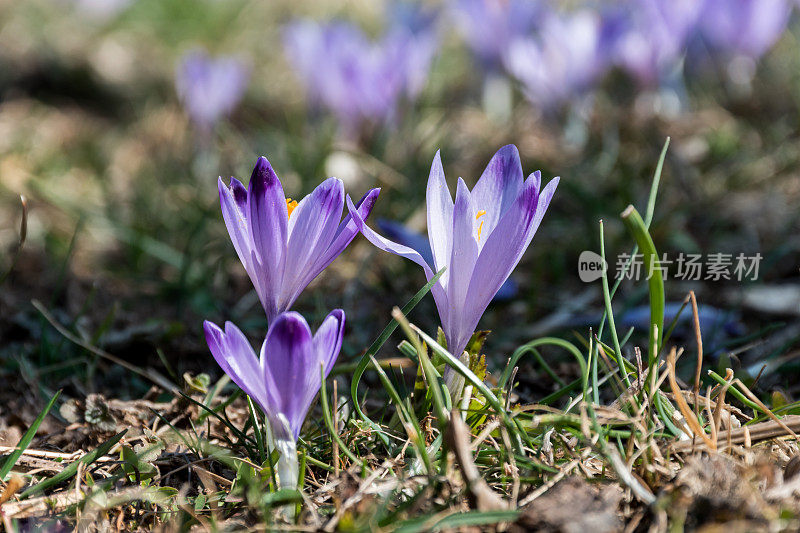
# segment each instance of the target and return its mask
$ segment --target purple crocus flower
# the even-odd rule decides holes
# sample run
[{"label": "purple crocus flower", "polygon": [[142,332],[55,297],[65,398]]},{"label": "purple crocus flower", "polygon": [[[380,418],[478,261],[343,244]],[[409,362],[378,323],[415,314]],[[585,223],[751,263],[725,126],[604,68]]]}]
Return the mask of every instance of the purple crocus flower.
[{"label": "purple crocus flower", "polygon": [[759,58],[772,47],[786,28],[790,16],[791,6],[787,0],[706,0],[701,20],[700,28],[703,38],[713,50],[731,56],[744,56],[754,60]]},{"label": "purple crocus flower", "polygon": [[551,109],[583,95],[608,66],[609,58],[603,46],[601,18],[597,12],[586,9],[569,13],[548,12],[541,23],[541,29],[534,34],[512,40],[504,56],[504,62],[508,72],[522,84],[524,93],[531,102],[544,108]]},{"label": "purple crocus flower", "polygon": [[271,422],[274,432],[279,433],[283,424],[277,423],[281,417],[285,419],[293,439],[297,441],[302,424],[321,385],[321,365],[327,377],[341,349],[346,314],[339,309],[331,312],[325,319],[316,334],[312,335],[309,325],[299,313],[291,311],[279,315],[269,329],[258,357],[242,332],[232,322],[226,322],[224,330],[210,321],[204,321],[204,330],[208,345],[216,361],[235,383],[258,404]]},{"label": "purple crocus flower", "polygon": [[365,124],[384,124],[394,119],[400,102],[404,97],[412,101],[424,87],[437,44],[437,39],[432,18],[420,13],[405,11],[392,18],[383,37],[373,43],[355,24],[339,21],[323,24],[309,20],[297,21],[287,26],[284,33],[284,42],[287,55],[307,89],[310,99],[334,113],[345,135],[354,137]]},{"label": "purple crocus flower", "polygon": [[[227,187],[220,178],[218,182],[219,196],[224,220],[237,253],[255,288],[270,323],[281,313],[289,309],[305,287],[345,249],[358,232],[357,226],[349,214],[341,221],[344,202],[344,185],[338,178],[329,178],[299,202],[286,198],[280,181],[266,158],[260,157],[255,166],[247,189],[234,177]],[[358,203],[357,212],[362,219],[368,216],[381,189],[376,188],[369,191]]]},{"label": "purple crocus flower", "polygon": [[218,120],[232,111],[243,97],[249,78],[249,70],[241,61],[231,56],[209,57],[204,51],[195,50],[183,56],[176,70],[176,89],[192,120],[204,129],[210,129]]},{"label": "purple crocus flower", "polygon": [[327,378],[341,350],[345,321],[345,313],[339,309],[330,312],[314,335],[305,319],[296,312],[281,313],[270,327],[261,348],[260,356],[257,356],[244,334],[231,322],[226,322],[224,330],[211,322],[204,321],[205,337],[212,355],[223,370],[263,411],[270,425],[272,443],[281,453],[277,469],[281,488],[295,488],[297,484],[297,466],[296,443],[303,423],[315,397],[320,389],[322,371]]},{"label": "purple crocus flower", "polygon": [[502,148],[494,155],[471,192],[460,177],[454,202],[447,186],[439,152],[434,158],[427,185],[427,207],[428,233],[433,259],[432,266],[415,250],[384,238],[367,226],[357,209],[348,197],[348,206],[362,234],[378,248],[412,260],[422,267],[428,280],[444,267],[448,269],[431,289],[441,320],[449,351],[455,356],[460,357],[489,303],[517,265],[532,239],[545,213],[560,179],[556,177],[541,189],[541,172],[537,171],[524,180],[518,149],[511,144]]},{"label": "purple crocus flower", "polygon": [[452,14],[467,43],[484,65],[489,68],[500,63],[509,46],[515,39],[530,35],[544,13],[544,4],[536,0],[456,0],[451,3]]},{"label": "purple crocus flower", "polygon": [[630,0],[604,12],[604,39],[611,51],[612,61],[628,72],[642,85],[656,85],[675,70],[684,54],[688,38],[696,26],[703,7],[703,2],[696,0]]}]

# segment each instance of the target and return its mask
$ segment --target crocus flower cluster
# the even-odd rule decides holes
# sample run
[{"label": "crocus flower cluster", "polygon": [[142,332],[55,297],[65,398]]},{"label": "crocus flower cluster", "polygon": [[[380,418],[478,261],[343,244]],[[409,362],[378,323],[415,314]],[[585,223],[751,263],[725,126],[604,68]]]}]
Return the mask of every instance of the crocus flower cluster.
[{"label": "crocus flower cluster", "polygon": [[287,57],[305,86],[309,97],[316,105],[326,108],[335,115],[345,136],[354,138],[367,124],[382,124],[394,120],[402,99],[413,100],[424,87],[429,69],[436,50],[437,38],[432,17],[419,11],[397,8],[386,17],[391,21],[382,37],[375,41],[370,40],[361,29],[349,22],[338,21],[323,23],[307,20],[294,21],[285,28],[284,40]]},{"label": "crocus flower cluster", "polygon": [[[559,181],[556,177],[542,189],[540,172],[536,171],[524,180],[518,149],[509,144],[495,154],[472,190],[459,178],[454,202],[447,185],[439,153],[434,157],[427,185],[427,209],[428,235],[433,261],[430,265],[418,251],[387,239],[368,227],[356,207],[348,197],[348,207],[362,234],[379,249],[410,259],[422,267],[428,280],[444,267],[445,271],[431,289],[442,324],[449,351],[457,357],[461,356],[491,300],[506,281],[528,247],[548,207]],[[449,385],[456,382],[448,368],[444,376]],[[456,397],[459,392],[455,386],[450,392]]]},{"label": "crocus flower cluster", "polygon": [[451,0],[451,11],[466,40],[482,64],[500,62],[508,74],[520,82],[526,96],[539,107],[549,109],[573,102],[590,91],[612,67],[622,69],[641,86],[650,87],[674,83],[674,77],[679,77],[685,60],[698,62],[691,51],[703,49],[718,60],[727,61],[742,57],[755,61],[770,49],[786,28],[791,10],[790,0],[615,0],[570,2],[570,9],[563,9],[554,3],[489,0]]},{"label": "crocus flower cluster", "polygon": [[[259,158],[247,189],[233,177],[229,186],[219,180],[219,194],[224,219],[235,248],[264,307],[270,325],[258,356],[245,336],[235,325],[229,322],[222,328],[206,320],[204,328],[208,346],[221,368],[264,411],[271,433],[272,444],[280,453],[277,471],[281,487],[296,488],[298,472],[296,445],[302,424],[322,383],[322,376],[328,375],[341,349],[345,318],[342,309],[330,313],[314,335],[304,317],[288,309],[307,284],[338,256],[359,231],[378,248],[410,259],[422,266],[429,281],[436,271],[445,270],[432,289],[449,350],[461,357],[485,309],[504,285],[530,243],[548,207],[559,181],[556,177],[543,188],[538,170],[524,180],[518,151],[512,144],[497,151],[472,190],[459,178],[454,202],[448,188],[438,151],[434,158],[427,185],[428,247],[425,258],[416,250],[386,239],[368,227],[365,223],[380,190],[369,191],[356,205],[347,195],[348,215],[340,222],[345,197],[342,182],[332,177],[299,202],[286,198],[278,178],[266,158]],[[449,367],[443,376],[455,399],[463,383]]]},{"label": "crocus flower cluster", "polygon": [[[331,312],[314,335],[302,315],[288,310],[305,287],[346,248],[358,232],[357,226],[349,214],[342,220],[344,193],[342,181],[330,177],[299,202],[286,197],[279,179],[266,158],[260,157],[253,171],[248,188],[233,177],[226,186],[220,177],[218,188],[223,217],[235,249],[253,284],[265,311],[269,327],[258,357],[242,332],[228,321],[223,329],[208,321],[204,323],[206,339],[212,354],[220,366],[231,378],[264,412],[269,425],[272,444],[280,453],[277,471],[280,485],[286,488],[296,488],[298,475],[296,445],[303,422],[321,385],[321,373],[328,375],[341,349],[345,320],[345,313],[338,309]],[[354,209],[360,220],[368,216],[380,190],[374,189],[365,195]]]},{"label": "crocus flower cluster", "polygon": [[222,118],[232,112],[243,96],[249,79],[249,69],[237,58],[230,56],[211,57],[203,50],[193,50],[182,57],[176,70],[176,89],[190,117],[202,129],[209,130]]}]

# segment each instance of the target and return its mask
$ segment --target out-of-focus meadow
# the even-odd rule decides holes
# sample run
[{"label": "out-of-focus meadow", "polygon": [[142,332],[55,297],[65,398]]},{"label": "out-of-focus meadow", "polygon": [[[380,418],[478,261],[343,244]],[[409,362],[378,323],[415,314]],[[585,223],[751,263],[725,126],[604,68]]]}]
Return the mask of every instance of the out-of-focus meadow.
[{"label": "out-of-focus meadow", "polygon": [[[526,175],[540,168],[545,182],[560,175],[560,187],[526,256],[513,274],[508,297],[495,299],[479,326],[494,331],[484,347],[490,370],[502,368],[514,348],[540,335],[555,334],[575,340],[599,321],[605,307],[598,282],[582,283],[577,271],[581,251],[599,251],[598,220],[603,219],[610,274],[616,273],[617,257],[633,245],[618,215],[631,203],[644,214],[656,165],[667,136],[670,140],[650,231],[659,251],[674,259],[682,254],[762,254],[757,280],[679,280],[672,265],[666,284],[667,303],[679,304],[692,289],[718,334],[705,363],[712,369],[734,368],[761,395],[777,393],[785,403],[797,399],[800,346],[800,47],[794,4],[775,2],[760,9],[781,11],[774,38],[717,51],[713,28],[727,22],[699,9],[679,43],[655,48],[666,30],[635,19],[631,4],[592,2],[535,3],[503,2],[481,14],[478,2],[426,2],[421,5],[371,1],[0,0],[0,275],[11,269],[0,287],[0,442],[12,446],[56,389],[69,399],[97,393],[120,399],[142,398],[152,383],[67,339],[52,326],[54,321],[87,346],[94,346],[139,367],[181,382],[183,373],[221,375],[202,337],[202,319],[234,321],[254,339],[267,327],[259,302],[228,238],[219,208],[217,177],[247,179],[259,154],[269,158],[289,197],[303,196],[330,175],[341,178],[353,199],[375,186],[383,189],[370,219],[371,227],[425,233],[425,187],[433,155],[439,149],[452,191],[459,176],[472,186],[498,147],[517,144]],[[361,237],[308,288],[294,307],[316,325],[334,307],[346,309],[348,322],[340,364],[352,363],[390,319],[391,307],[405,303],[425,281],[416,266],[378,251]],[[614,301],[620,331],[635,327],[634,340],[647,337],[647,284],[625,281]],[[518,393],[531,403],[558,388],[543,369],[522,365]],[[375,41],[397,30],[395,57],[386,65],[353,32],[355,27]],[[423,300],[410,318],[430,332],[438,326],[433,301]],[[567,359],[553,367],[565,380],[575,378],[575,369]],[[522,12],[500,24],[491,10],[513,7]],[[27,206],[26,240],[20,251],[21,194]],[[342,23],[317,37],[311,21]],[[676,333],[694,339],[689,325]],[[381,355],[397,355],[389,342]]]}]

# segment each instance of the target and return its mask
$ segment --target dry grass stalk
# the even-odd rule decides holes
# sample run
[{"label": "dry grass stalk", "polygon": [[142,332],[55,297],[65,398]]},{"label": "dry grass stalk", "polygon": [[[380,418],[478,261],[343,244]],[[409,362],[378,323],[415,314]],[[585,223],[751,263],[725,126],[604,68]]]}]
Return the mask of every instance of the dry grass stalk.
[{"label": "dry grass stalk", "polygon": [[[779,423],[775,421],[768,421],[723,431],[719,432],[719,441],[727,440],[733,445],[744,445],[749,448],[753,443],[784,436],[788,433],[793,436],[796,431],[800,431],[800,415],[787,415]],[[673,444],[671,448],[676,452],[686,452],[691,451],[694,447],[691,441],[681,441]]]},{"label": "dry grass stalk", "polygon": [[447,429],[446,437],[448,445],[454,453],[461,472],[470,494],[472,501],[472,506],[480,511],[507,509],[509,504],[490,488],[475,465],[470,448],[470,434],[469,429],[456,409],[451,414]]},{"label": "dry grass stalk", "polygon": [[667,358],[668,378],[677,405],[692,432],[691,436],[701,438],[708,448],[712,450],[716,450],[716,442],[708,438],[684,398],[676,379],[675,363],[676,357],[676,350],[674,346],[670,351]]}]

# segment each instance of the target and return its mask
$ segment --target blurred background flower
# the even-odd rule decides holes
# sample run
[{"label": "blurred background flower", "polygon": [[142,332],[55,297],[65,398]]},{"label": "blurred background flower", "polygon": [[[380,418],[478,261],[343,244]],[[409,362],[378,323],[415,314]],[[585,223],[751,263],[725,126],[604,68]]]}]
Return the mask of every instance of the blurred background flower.
[{"label": "blurred background flower", "polygon": [[744,55],[757,60],[772,47],[785,30],[789,19],[791,5],[785,0],[705,0],[700,25],[701,34],[711,49],[726,55]]},{"label": "blurred background flower", "polygon": [[540,18],[545,12],[545,3],[535,0],[453,0],[450,4],[450,16],[454,21],[467,45],[472,49],[483,66],[489,69],[494,68],[502,64],[503,57],[514,40],[529,36],[540,23]]},{"label": "blurred background flower", "polygon": [[592,88],[594,82],[604,71],[609,63],[608,49],[602,45],[602,22],[599,13],[587,9],[570,13],[548,12],[543,18],[540,31],[532,35],[513,39],[503,57],[510,74],[521,82],[525,94],[533,104],[545,109],[551,109],[557,105],[576,100]]},{"label": "blurred background flower", "polygon": [[307,20],[296,21],[288,25],[284,31],[285,49],[290,62],[296,70],[312,101],[335,114],[345,137],[354,138],[368,125],[385,125],[396,120],[402,98],[412,101],[424,87],[436,49],[437,41],[433,16],[406,5],[399,5],[387,10],[385,32],[373,41],[355,24],[343,21],[324,23]]},{"label": "blurred background flower", "polygon": [[185,54],[180,60],[176,70],[176,89],[192,120],[203,130],[209,130],[222,118],[231,113],[244,96],[250,76],[249,70],[242,61],[232,56],[211,57],[205,51],[196,49]]},{"label": "blurred background flower", "polygon": [[607,36],[606,46],[610,49],[613,63],[619,66],[633,77],[637,82],[646,87],[656,85],[674,73],[680,66],[688,40],[696,26],[704,4],[696,0],[631,0],[618,5],[609,5],[604,14]]}]

